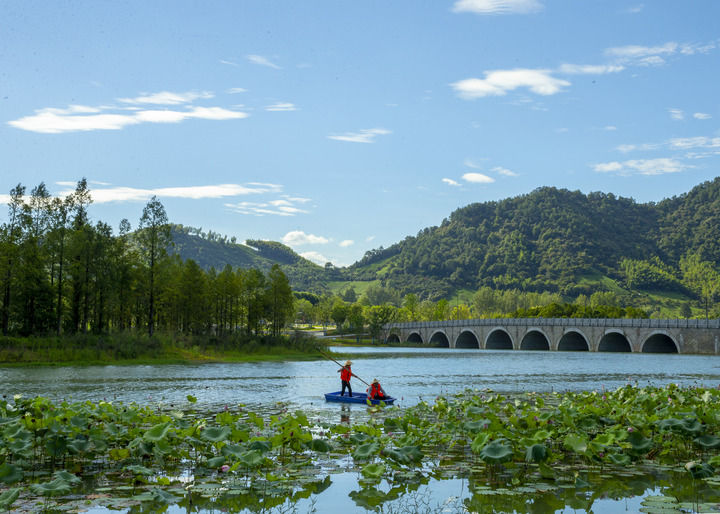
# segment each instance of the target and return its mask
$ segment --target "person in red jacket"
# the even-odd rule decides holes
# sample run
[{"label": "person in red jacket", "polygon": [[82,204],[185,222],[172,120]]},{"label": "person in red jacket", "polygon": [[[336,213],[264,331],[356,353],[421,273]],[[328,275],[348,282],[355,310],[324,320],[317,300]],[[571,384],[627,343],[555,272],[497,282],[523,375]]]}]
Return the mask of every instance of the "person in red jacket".
[{"label": "person in red jacket", "polygon": [[385,399],[387,395],[384,391],[377,378],[375,378],[370,386],[367,390],[369,399],[376,399],[380,400]]},{"label": "person in red jacket", "polygon": [[351,387],[350,382],[352,376],[351,365],[352,364],[349,359],[342,368],[337,371],[341,374],[340,375],[342,387],[341,392],[341,396],[344,396],[345,391],[347,387],[347,389],[350,397],[352,397],[352,391]]}]

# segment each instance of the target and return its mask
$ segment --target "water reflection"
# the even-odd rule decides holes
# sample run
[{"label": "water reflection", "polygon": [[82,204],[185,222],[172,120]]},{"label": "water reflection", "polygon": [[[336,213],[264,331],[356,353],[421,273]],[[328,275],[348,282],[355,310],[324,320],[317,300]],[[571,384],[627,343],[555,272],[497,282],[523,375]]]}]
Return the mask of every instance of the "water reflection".
[{"label": "water reflection", "polygon": [[[398,398],[396,405],[403,407],[444,394],[453,394],[469,387],[481,389],[488,388],[502,392],[614,389],[630,382],[642,386],[672,383],[715,387],[720,381],[720,356],[568,352],[485,351],[429,348],[339,348],[338,351],[353,352],[353,371],[366,380],[379,377],[385,388]],[[279,402],[336,416],[338,406],[325,404],[323,393],[337,389],[337,365],[326,360],[307,362],[271,362],[193,365],[60,367],[54,368],[0,368],[0,388],[5,394],[42,395],[58,400],[120,400],[127,402],[172,404],[181,407],[187,404],[186,395],[197,396],[199,406],[216,409],[229,405],[244,404],[261,411]]]}]

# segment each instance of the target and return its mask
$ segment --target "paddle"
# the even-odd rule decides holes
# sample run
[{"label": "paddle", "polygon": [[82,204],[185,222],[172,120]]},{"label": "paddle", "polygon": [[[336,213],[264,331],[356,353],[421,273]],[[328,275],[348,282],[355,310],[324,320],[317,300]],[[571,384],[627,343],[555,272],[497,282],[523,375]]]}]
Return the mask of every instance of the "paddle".
[{"label": "paddle", "polygon": [[[319,350],[317,350],[321,355],[335,363],[341,367],[345,367],[344,366],[334,359]],[[352,376],[353,376],[368,386],[370,386],[370,384],[358,376],[353,373],[352,372]]]}]

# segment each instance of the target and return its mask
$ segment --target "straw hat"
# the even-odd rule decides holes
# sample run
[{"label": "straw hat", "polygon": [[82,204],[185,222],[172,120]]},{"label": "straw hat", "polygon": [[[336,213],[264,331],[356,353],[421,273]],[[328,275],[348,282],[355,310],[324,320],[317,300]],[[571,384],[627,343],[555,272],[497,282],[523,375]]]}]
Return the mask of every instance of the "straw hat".
[{"label": "straw hat", "polygon": [[374,378],[372,382],[373,383],[379,383],[378,379],[376,378]]},{"label": "straw hat", "polygon": [[349,366],[353,363],[349,360],[347,360],[345,364],[347,366]]}]

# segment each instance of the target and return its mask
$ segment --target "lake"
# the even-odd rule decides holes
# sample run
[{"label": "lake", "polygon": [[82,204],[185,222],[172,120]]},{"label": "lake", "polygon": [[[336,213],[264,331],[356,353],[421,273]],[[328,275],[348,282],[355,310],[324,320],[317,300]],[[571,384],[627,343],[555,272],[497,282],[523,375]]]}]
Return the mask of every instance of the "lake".
[{"label": "lake", "polygon": [[[398,398],[397,407],[411,406],[423,400],[433,401],[436,396],[461,392],[467,388],[490,389],[504,393],[615,389],[628,383],[639,386],[675,383],[687,386],[717,387],[720,382],[720,356],[621,353],[490,351],[426,348],[337,348],[332,351],[352,354],[353,371],[365,380],[380,379],[387,391]],[[364,405],[351,406],[325,403],[321,394],[339,389],[338,365],[326,360],[307,362],[273,362],[150,366],[146,365],[37,368],[0,368],[0,387],[3,394],[41,395],[57,400],[101,400],[161,404],[165,407],[188,408],[187,394],[198,398],[195,408],[210,411],[241,404],[267,414],[286,408],[300,408],[314,420],[341,423],[366,420],[369,415]],[[677,482],[672,475],[659,478],[643,473],[622,480],[635,484],[632,494],[602,491],[601,480],[583,497],[554,498],[554,506],[522,507],[522,501],[507,504],[526,512],[582,512],[590,508],[596,513],[640,510],[644,496],[661,494]],[[398,500],[386,503],[387,512],[412,512],[414,504],[424,505],[430,512],[463,512],[463,502],[484,501],[467,479],[431,479]],[[320,494],[278,508],[276,512],[365,512],[363,490],[357,485],[358,474],[348,462],[347,470],[330,474],[332,484]],[[365,391],[365,385],[353,378],[354,391]],[[91,507],[88,513],[112,512],[102,507]],[[168,512],[185,512],[185,507],[169,506]],[[380,486],[379,492],[388,492],[390,486]],[[211,512],[200,507],[199,512]]]}]

